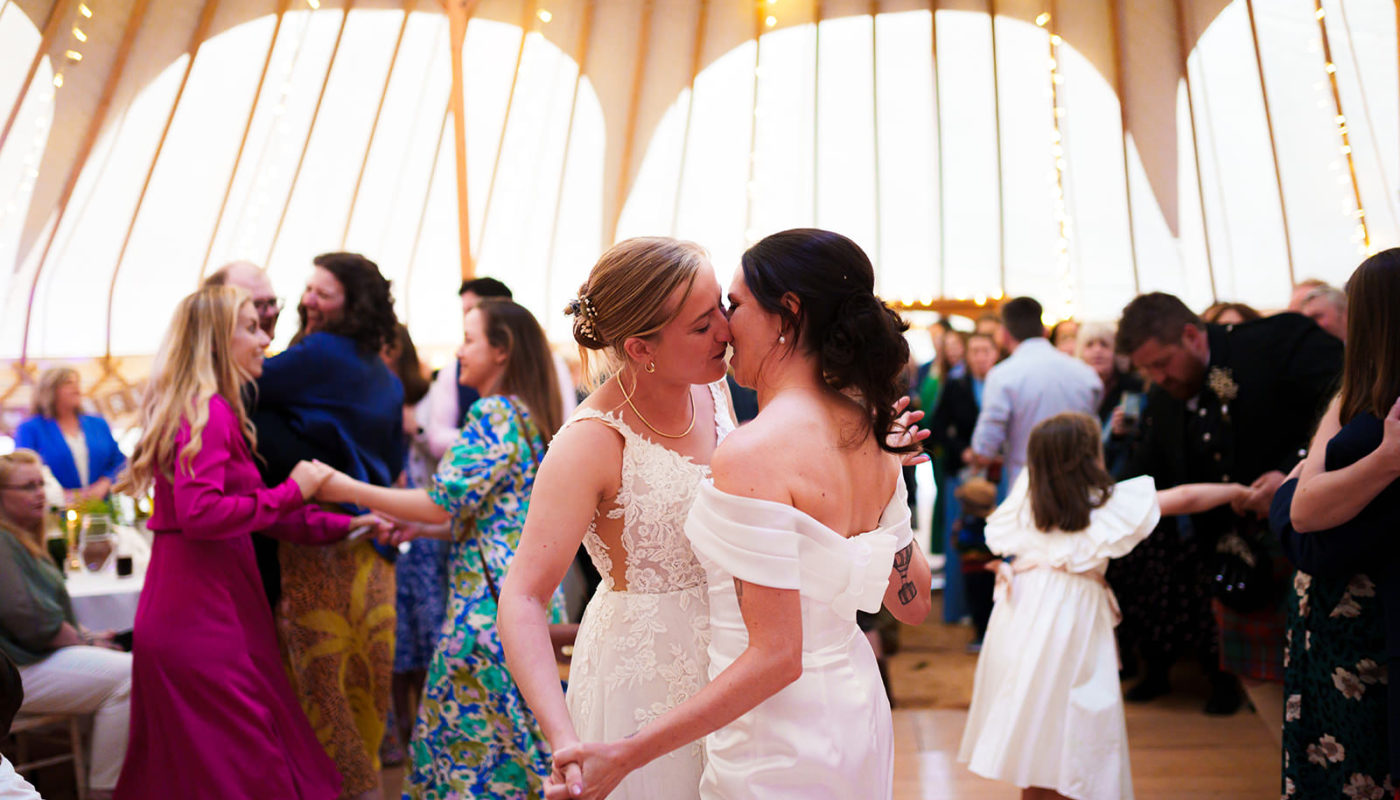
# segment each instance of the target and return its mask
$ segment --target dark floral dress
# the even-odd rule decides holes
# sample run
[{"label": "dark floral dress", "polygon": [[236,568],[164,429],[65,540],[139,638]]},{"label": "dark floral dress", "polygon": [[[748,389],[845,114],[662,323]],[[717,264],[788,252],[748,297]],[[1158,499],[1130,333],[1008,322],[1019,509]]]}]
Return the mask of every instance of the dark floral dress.
[{"label": "dark floral dress", "polygon": [[1350,798],[1354,800],[1380,800],[1394,796],[1394,785],[1387,768],[1387,713],[1388,679],[1385,658],[1382,610],[1373,581],[1363,573],[1344,579],[1314,577],[1297,571],[1288,598],[1288,621],[1284,659],[1285,714],[1282,798]]}]

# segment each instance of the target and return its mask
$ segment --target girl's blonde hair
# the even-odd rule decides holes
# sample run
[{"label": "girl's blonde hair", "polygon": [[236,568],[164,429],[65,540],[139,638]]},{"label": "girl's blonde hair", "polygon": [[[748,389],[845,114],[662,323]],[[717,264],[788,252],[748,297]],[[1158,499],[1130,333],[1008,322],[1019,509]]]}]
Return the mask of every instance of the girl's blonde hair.
[{"label": "girl's blonde hair", "polygon": [[[256,434],[244,406],[240,387],[253,378],[231,358],[231,345],[241,307],[251,301],[249,293],[238,287],[228,285],[203,287],[180,301],[153,365],[140,410],[141,437],[115,489],[130,494],[144,494],[152,485],[157,470],[171,481],[177,468],[192,472],[191,463],[202,447],[202,432],[208,421],[210,399],[217,393],[231,406],[251,450],[256,451]],[[190,424],[190,440],[177,456],[174,452],[176,436],[185,420]]]},{"label": "girl's blonde hair", "polygon": [[[698,244],[666,237],[638,237],[619,242],[601,256],[565,312],[574,316],[573,335],[578,344],[584,380],[591,389],[626,362],[623,346],[628,338],[643,338],[656,334],[676,317],[688,297],[701,270],[709,266],[708,253]],[[681,286],[685,290],[679,304],[669,305],[670,296]],[[590,358],[590,351],[604,351],[604,359]]]},{"label": "girl's blonde hair", "polygon": [[[36,559],[47,560],[51,558],[43,547],[43,527],[42,522],[32,529],[27,529],[14,520],[0,506],[0,529],[17,539]],[[42,469],[43,462],[40,456],[33,450],[21,448],[0,457],[0,485],[10,486],[13,482],[13,476],[18,466],[31,466]]]},{"label": "girl's blonde hair", "polygon": [[70,381],[80,381],[80,375],[75,368],[61,366],[48,369],[41,374],[34,396],[31,413],[51,419],[56,417],[56,399],[58,388]]}]

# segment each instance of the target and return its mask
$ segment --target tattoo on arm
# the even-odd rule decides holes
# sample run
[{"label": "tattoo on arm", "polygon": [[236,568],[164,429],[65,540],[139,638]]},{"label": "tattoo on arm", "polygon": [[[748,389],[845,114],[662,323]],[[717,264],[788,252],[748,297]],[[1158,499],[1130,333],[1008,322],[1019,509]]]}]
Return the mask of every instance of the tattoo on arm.
[{"label": "tattoo on arm", "polygon": [[894,568],[899,574],[901,583],[898,592],[898,597],[901,603],[907,605],[915,599],[918,593],[914,583],[909,580],[909,570],[911,565],[913,542],[895,554],[893,564]]}]

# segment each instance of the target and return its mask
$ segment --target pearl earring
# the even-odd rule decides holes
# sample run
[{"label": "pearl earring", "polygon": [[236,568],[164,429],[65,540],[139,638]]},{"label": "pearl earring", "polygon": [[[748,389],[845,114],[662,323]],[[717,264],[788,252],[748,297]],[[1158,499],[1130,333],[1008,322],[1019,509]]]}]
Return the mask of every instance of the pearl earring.
[{"label": "pearl earring", "polygon": [[785,335],[780,335],[778,341],[781,344],[785,344],[786,340]]}]

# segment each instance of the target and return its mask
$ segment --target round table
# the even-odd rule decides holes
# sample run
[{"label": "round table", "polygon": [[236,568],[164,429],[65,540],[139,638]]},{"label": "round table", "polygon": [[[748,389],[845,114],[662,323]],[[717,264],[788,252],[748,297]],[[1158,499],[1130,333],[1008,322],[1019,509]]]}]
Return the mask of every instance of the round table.
[{"label": "round table", "polygon": [[144,578],[140,573],[126,577],[117,577],[110,566],[105,570],[95,573],[85,570],[67,573],[66,585],[77,621],[86,628],[96,631],[109,630],[120,632],[132,629]]}]

